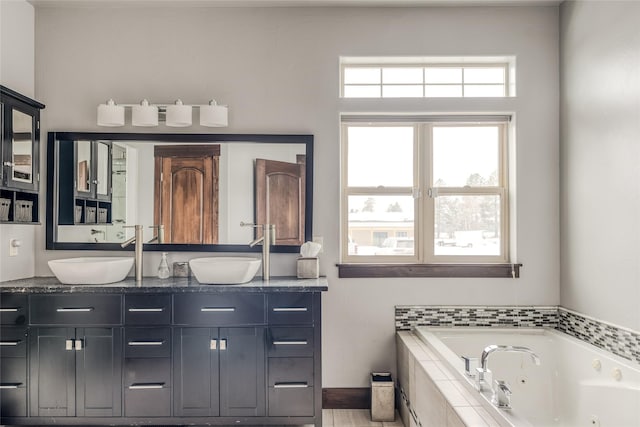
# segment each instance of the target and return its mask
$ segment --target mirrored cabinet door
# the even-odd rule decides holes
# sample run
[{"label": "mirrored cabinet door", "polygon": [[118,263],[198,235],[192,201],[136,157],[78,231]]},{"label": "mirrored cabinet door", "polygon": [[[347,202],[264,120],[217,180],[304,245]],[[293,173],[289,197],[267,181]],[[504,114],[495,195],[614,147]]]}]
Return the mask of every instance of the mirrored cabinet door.
[{"label": "mirrored cabinet door", "polygon": [[76,194],[79,196],[91,197],[92,193],[91,189],[92,173],[92,148],[92,141],[77,141],[76,146],[76,162],[75,160],[76,176],[75,182]]},{"label": "mirrored cabinet door", "polygon": [[111,195],[111,144],[103,141],[98,141],[96,144],[96,153],[95,157],[96,161],[96,173],[95,180],[93,181],[96,187],[96,198],[100,200],[109,200]]},{"label": "mirrored cabinet door", "polygon": [[2,183],[4,187],[37,191],[39,179],[38,170],[39,134],[39,116],[38,109],[12,102],[3,96],[3,113],[2,170]]},{"label": "mirrored cabinet door", "polygon": [[1,162],[0,173],[0,223],[10,222],[33,223],[38,223],[39,191],[39,140],[40,110],[45,106],[10,89],[0,85],[1,129],[0,158]]}]

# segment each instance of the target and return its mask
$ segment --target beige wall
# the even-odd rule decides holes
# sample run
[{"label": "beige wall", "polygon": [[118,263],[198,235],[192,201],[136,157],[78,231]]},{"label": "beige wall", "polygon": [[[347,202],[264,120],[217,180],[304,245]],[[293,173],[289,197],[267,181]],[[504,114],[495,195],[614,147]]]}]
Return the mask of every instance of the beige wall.
[{"label": "beige wall", "polygon": [[[34,97],[34,7],[25,0],[0,0],[0,84],[25,95],[29,97]],[[33,276],[35,271],[35,257],[34,248],[36,227],[29,225],[0,224],[0,281],[9,280]],[[17,256],[9,258],[9,243],[11,239],[18,239],[21,244]]]},{"label": "beige wall", "polygon": [[561,163],[562,249],[561,302],[563,306],[598,318],[640,331],[640,28],[640,2],[610,1],[606,2],[566,2],[561,9],[562,106]]},{"label": "beige wall", "polygon": [[[212,97],[230,106],[230,125],[224,132],[249,133],[310,133],[315,135],[314,234],[325,238],[320,270],[329,277],[330,289],[323,297],[323,387],[365,387],[371,370],[394,370],[394,305],[401,304],[555,304],[559,303],[558,156],[558,13],[557,7],[469,8],[143,8],[38,8],[36,15],[36,94],[47,106],[42,130],[96,130],[96,105],[111,97],[121,102],[135,102],[144,97],[159,103],[181,98],[186,102],[201,103]],[[377,111],[438,112],[463,111],[513,112],[517,123],[513,171],[516,241],[514,261],[524,263],[521,279],[338,279],[335,265],[339,260],[339,113]],[[338,57],[345,55],[517,55],[517,98],[482,100],[475,99],[395,100],[342,100],[338,98]],[[37,239],[37,275],[49,275],[47,259],[83,255],[79,252],[45,252],[43,228]],[[272,274],[295,274],[294,255],[279,255],[273,258]],[[159,259],[155,253],[146,255],[145,271],[155,271]],[[202,255],[171,253],[171,261]],[[195,126],[187,131],[208,132],[212,130]],[[128,126],[118,131],[135,130]]]}]

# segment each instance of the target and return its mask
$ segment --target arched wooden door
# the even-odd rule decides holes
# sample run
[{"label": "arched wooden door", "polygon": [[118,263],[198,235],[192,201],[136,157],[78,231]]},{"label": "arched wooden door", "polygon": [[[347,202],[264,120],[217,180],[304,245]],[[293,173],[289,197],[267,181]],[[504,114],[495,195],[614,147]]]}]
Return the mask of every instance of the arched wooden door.
[{"label": "arched wooden door", "polygon": [[[305,229],[305,179],[306,159],[305,155],[299,155],[296,163],[292,163],[262,159],[256,159],[255,163],[256,185],[256,224],[276,224],[276,240],[273,244],[282,245],[300,245],[304,243]],[[263,234],[259,227],[256,231],[258,238]]]},{"label": "arched wooden door", "polygon": [[155,170],[154,223],[165,225],[165,243],[199,244],[218,244],[218,185],[220,145],[179,145],[177,146],[156,146],[154,150],[155,162]]}]

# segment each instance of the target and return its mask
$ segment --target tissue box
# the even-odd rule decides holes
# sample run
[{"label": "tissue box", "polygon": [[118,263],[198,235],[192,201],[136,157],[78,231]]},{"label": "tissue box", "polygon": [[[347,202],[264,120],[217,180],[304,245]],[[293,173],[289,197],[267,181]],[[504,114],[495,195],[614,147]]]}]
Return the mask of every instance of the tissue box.
[{"label": "tissue box", "polygon": [[302,257],[297,259],[297,277],[301,279],[314,278],[319,278],[319,261],[317,257],[307,258]]}]

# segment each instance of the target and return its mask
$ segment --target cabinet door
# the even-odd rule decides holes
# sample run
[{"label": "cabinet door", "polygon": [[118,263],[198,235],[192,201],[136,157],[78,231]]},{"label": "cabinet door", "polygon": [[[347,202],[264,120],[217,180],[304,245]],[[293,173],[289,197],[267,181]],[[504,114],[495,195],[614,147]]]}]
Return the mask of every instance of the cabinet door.
[{"label": "cabinet door", "polygon": [[94,196],[92,182],[94,180],[93,175],[93,169],[92,142],[87,140],[79,140],[75,142],[74,152],[75,164],[75,177],[74,181],[75,185],[75,193],[77,197],[90,198]]},{"label": "cabinet door", "polygon": [[95,175],[91,183],[95,186],[95,197],[99,200],[104,200],[109,201],[111,198],[111,168],[111,143],[106,141],[99,141],[95,143],[94,150],[94,155]]},{"label": "cabinet door", "polygon": [[39,142],[38,121],[39,111],[25,104],[16,102],[4,104],[4,125],[3,162],[5,173],[3,185],[10,188],[32,190],[38,190],[38,173],[39,167],[38,158]]},{"label": "cabinet door", "polygon": [[216,416],[220,415],[219,396],[219,356],[218,349],[220,345],[217,328],[192,328],[187,327],[174,329],[174,416]]},{"label": "cabinet door", "polygon": [[259,327],[243,327],[239,328],[220,328],[220,415],[225,416],[264,416],[266,412],[265,359],[265,328]]},{"label": "cabinet door", "polygon": [[75,338],[75,328],[33,328],[29,336],[30,372],[30,385],[29,389],[30,401],[30,415],[43,417],[50,416],[75,416],[75,351],[72,344]]},{"label": "cabinet door", "polygon": [[122,365],[122,349],[121,328],[79,328],[76,332],[76,416],[104,416],[108,417],[121,415]]}]

